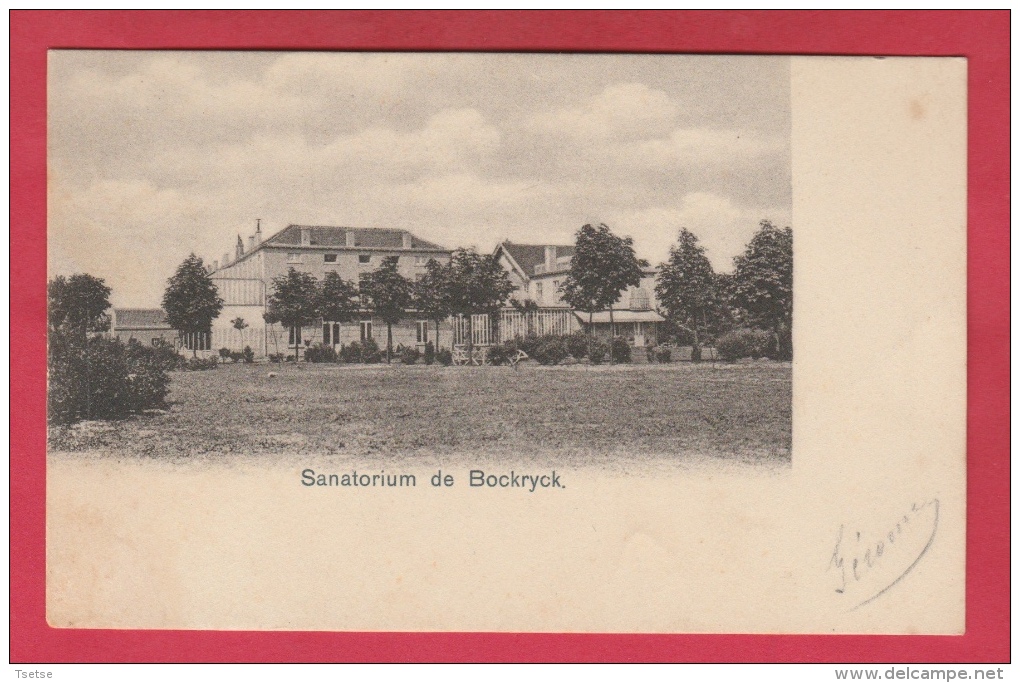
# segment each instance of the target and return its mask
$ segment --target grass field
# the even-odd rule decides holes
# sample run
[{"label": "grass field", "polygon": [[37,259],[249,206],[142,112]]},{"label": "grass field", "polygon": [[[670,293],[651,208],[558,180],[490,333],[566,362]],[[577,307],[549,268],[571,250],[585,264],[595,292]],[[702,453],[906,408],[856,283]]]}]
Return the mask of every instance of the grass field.
[{"label": "grass field", "polygon": [[271,459],[273,455],[336,454],[363,459],[422,458],[427,456],[554,459],[565,464],[603,461],[618,458],[723,458],[745,461],[789,462],[791,442],[791,370],[788,364],[761,363],[728,365],[689,364],[627,366],[489,367],[286,365],[224,365],[212,371],[174,373],[169,409],[116,422],[87,423],[51,431],[51,451],[94,451],[178,460],[204,456],[252,455]]}]

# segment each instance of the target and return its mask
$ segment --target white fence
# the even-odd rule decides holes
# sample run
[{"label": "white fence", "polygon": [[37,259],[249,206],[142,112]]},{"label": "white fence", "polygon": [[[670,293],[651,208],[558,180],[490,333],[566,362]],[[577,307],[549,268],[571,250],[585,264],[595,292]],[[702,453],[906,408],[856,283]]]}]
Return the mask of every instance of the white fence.
[{"label": "white fence", "polygon": [[[571,311],[564,309],[554,309],[523,312],[514,310],[503,310],[494,319],[487,315],[472,315],[470,327],[472,344],[476,346],[485,346],[531,335],[567,335],[583,328]],[[454,320],[454,345],[467,344],[469,326],[467,316],[456,316]]]}]

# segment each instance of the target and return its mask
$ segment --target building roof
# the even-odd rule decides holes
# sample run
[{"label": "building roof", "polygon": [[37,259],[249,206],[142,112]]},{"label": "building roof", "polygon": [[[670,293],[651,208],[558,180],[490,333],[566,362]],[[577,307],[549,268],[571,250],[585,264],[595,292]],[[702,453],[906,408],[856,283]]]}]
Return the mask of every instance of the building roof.
[{"label": "building roof", "polygon": [[311,246],[343,248],[347,246],[347,233],[354,232],[354,245],[358,248],[381,248],[404,249],[404,235],[410,236],[410,249],[447,251],[446,248],[419,238],[405,230],[399,229],[341,227],[334,226],[291,225],[266,240],[263,245],[298,246],[302,244],[301,236],[302,230],[310,230]]},{"label": "building roof", "polygon": [[[642,322],[662,322],[666,319],[656,312],[649,310],[645,311],[613,310],[613,323],[619,323]],[[592,314],[592,323],[609,323],[610,321],[608,310]],[[577,310],[576,314],[583,322],[588,323],[588,314]]]},{"label": "building roof", "polygon": [[520,244],[504,241],[500,245],[529,278],[535,275],[535,266],[545,263],[545,252],[546,246],[555,246],[557,258],[572,257],[574,253],[574,245],[534,245]]},{"label": "building roof", "polygon": [[113,329],[171,329],[166,320],[165,312],[161,309],[115,308],[113,312]]}]

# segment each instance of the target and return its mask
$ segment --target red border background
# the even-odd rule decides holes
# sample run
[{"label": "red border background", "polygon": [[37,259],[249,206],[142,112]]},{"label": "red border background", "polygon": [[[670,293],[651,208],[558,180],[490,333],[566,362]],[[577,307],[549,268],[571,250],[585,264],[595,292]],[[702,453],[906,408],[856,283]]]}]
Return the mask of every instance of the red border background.
[{"label": "red border background", "polygon": [[[363,12],[157,11],[14,11],[10,13],[11,145],[11,390],[10,661],[20,663],[101,662],[576,661],[775,662],[1009,662],[1009,11],[897,12],[706,11],[686,12],[367,11]],[[951,55],[969,58],[968,323],[968,473],[967,632],[963,637],[883,636],[602,635],[559,634],[128,631],[51,629],[45,622],[45,507],[46,53],[47,48],[324,49],[712,52],[820,54]]]}]

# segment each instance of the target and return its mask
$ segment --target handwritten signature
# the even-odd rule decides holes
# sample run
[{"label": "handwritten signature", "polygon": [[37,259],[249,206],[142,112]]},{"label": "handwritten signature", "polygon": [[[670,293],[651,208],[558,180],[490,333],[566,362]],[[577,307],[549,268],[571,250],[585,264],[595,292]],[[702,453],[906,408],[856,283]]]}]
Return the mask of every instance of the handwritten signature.
[{"label": "handwritten signature", "polygon": [[827,569],[837,571],[838,579],[837,593],[856,597],[851,612],[874,601],[902,581],[918,564],[932,546],[937,532],[939,519],[939,499],[933,499],[920,504],[914,503],[909,511],[887,529],[884,534],[863,539],[860,530],[847,535],[845,524],[841,528]]}]

